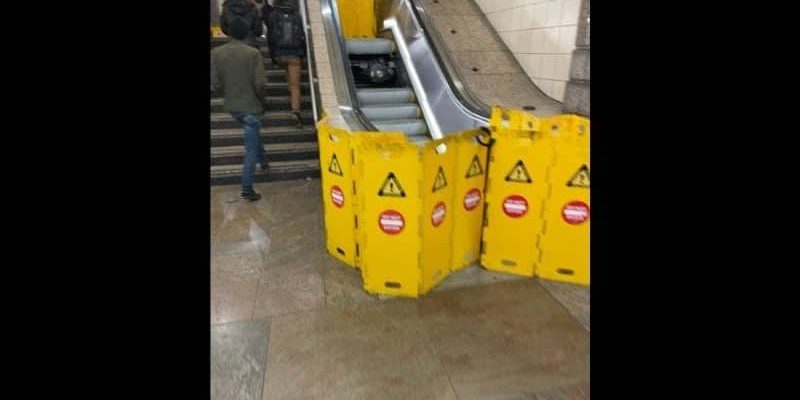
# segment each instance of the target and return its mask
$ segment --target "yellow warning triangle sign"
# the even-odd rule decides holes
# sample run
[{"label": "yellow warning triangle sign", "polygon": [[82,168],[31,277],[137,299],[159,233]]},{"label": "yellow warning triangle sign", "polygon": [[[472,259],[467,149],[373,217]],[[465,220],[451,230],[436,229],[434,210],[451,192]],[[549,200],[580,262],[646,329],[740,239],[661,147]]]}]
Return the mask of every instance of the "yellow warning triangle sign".
[{"label": "yellow warning triangle sign", "polygon": [[570,179],[567,183],[567,187],[573,187],[590,188],[590,178],[588,166],[584,164],[579,169]]},{"label": "yellow warning triangle sign", "polygon": [[334,153],[331,161],[329,167],[329,172],[343,177],[343,173],[338,161],[336,154]]},{"label": "yellow warning triangle sign", "polygon": [[378,193],[379,196],[390,197],[406,197],[405,192],[393,172],[390,172],[387,177]]},{"label": "yellow warning triangle sign", "polygon": [[476,176],[482,175],[483,174],[483,170],[479,159],[477,155],[475,155],[470,166],[466,175],[466,178],[470,178]]},{"label": "yellow warning triangle sign", "polygon": [[435,192],[447,186],[447,181],[442,167],[440,165],[435,179],[435,181],[433,187],[432,192]]},{"label": "yellow warning triangle sign", "polygon": [[518,161],[515,165],[507,175],[505,180],[509,182],[528,183],[532,183],[532,179],[529,173],[522,160],[518,160]]}]

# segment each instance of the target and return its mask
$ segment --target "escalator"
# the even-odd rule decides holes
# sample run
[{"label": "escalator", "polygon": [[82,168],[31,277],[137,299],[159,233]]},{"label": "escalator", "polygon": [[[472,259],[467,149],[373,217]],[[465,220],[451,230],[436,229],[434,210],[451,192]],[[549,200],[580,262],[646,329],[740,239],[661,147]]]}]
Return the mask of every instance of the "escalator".
[{"label": "escalator", "polygon": [[459,81],[446,54],[442,54],[436,49],[442,45],[421,26],[415,7],[419,7],[413,0],[383,0],[375,10],[379,31],[375,38],[344,38],[336,0],[321,0],[322,15],[339,108],[350,131],[372,131],[403,132],[411,142],[421,144],[469,129],[488,125],[489,107],[471,98]]},{"label": "escalator", "polygon": [[356,97],[363,115],[378,131],[401,131],[413,142],[423,142],[427,140],[428,126],[422,116],[422,112],[402,61],[397,55],[395,41],[383,38],[346,40],[346,48],[355,84]]}]

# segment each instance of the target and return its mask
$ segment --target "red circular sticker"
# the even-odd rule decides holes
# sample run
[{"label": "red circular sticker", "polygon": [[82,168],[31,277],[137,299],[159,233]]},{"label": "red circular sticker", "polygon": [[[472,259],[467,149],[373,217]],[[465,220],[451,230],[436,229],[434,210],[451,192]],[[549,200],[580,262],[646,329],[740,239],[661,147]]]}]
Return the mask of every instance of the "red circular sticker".
[{"label": "red circular sticker", "polygon": [[503,205],[503,212],[510,217],[514,218],[518,218],[526,214],[528,210],[528,205],[527,201],[524,197],[517,195],[511,195],[504,200]]},{"label": "red circular sticker", "polygon": [[340,208],[344,205],[345,199],[344,194],[340,187],[336,186],[335,184],[331,189],[330,193],[331,199],[333,203],[335,206]]},{"label": "red circular sticker", "polygon": [[479,204],[481,200],[481,192],[479,189],[473,188],[466,193],[463,202],[464,208],[468,211],[475,209]]},{"label": "red circular sticker", "polygon": [[431,216],[431,220],[433,227],[437,227],[444,221],[446,214],[446,207],[443,202],[439,202],[433,209]]},{"label": "red circular sticker", "polygon": [[396,234],[402,231],[405,224],[403,216],[398,212],[394,210],[386,210],[380,214],[379,219],[379,225],[382,231],[387,234]]},{"label": "red circular sticker", "polygon": [[565,205],[562,209],[562,216],[566,223],[574,225],[584,223],[589,217],[589,205],[581,201],[571,201]]}]

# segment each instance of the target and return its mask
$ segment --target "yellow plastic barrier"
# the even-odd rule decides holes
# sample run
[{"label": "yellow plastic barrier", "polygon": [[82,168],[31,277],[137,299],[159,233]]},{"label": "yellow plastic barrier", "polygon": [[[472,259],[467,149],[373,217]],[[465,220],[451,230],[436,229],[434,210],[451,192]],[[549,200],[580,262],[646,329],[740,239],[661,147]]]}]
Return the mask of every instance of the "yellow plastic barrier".
[{"label": "yellow plastic barrier", "polygon": [[[451,271],[455,213],[455,205],[453,200],[458,179],[456,166],[458,146],[456,137],[451,137],[446,139],[429,143],[422,149],[422,178],[423,186],[421,187],[422,213],[420,217],[422,229],[422,252],[420,269],[421,275],[419,294],[426,293],[447,276]],[[437,153],[435,149],[439,143],[446,143],[447,151],[441,154]]]},{"label": "yellow plastic barrier", "polygon": [[[541,119],[520,110],[493,108],[490,124],[492,144],[488,156],[481,130],[472,130],[421,146],[408,142],[402,133],[352,132],[330,126],[325,116],[318,125],[327,250],[335,257],[352,267],[360,268],[365,290],[373,294],[414,297],[427,293],[451,273],[473,263],[479,254],[481,264],[487,269],[519,275],[589,285],[589,185],[589,120],[580,117],[565,115]],[[435,148],[444,143],[448,150],[440,155]]]},{"label": "yellow plastic barrier", "polygon": [[343,34],[345,38],[376,38],[375,4],[374,0],[338,0],[337,3]]},{"label": "yellow plastic barrier", "polygon": [[590,215],[589,120],[576,116],[559,116],[551,119],[542,129],[551,130],[552,142],[555,156],[553,164],[549,171],[550,192],[544,216],[545,227],[540,244],[540,260],[536,268],[536,274],[539,278],[589,285],[589,246]]},{"label": "yellow plastic barrier", "polygon": [[452,242],[453,249],[451,271],[457,271],[478,261],[480,257],[480,246],[483,224],[487,159],[487,145],[490,139],[482,130],[474,130],[462,133],[457,140],[457,159],[455,169],[455,194],[452,211],[454,223]]},{"label": "yellow plastic barrier", "polygon": [[[449,274],[451,253],[450,244],[453,224],[452,203],[455,178],[455,138],[449,138],[429,143],[422,148],[407,142],[387,141],[380,137],[362,136],[356,144],[359,161],[363,167],[359,179],[359,189],[361,193],[359,207],[360,230],[362,248],[361,269],[365,291],[374,294],[414,297],[426,293]],[[437,154],[434,147],[444,142],[449,149],[444,154]]]},{"label": "yellow plastic barrier", "polygon": [[317,125],[321,174],[326,241],[326,248],[331,255],[353,268],[359,268],[361,250],[360,245],[358,205],[360,196],[358,190],[360,165],[357,161],[356,143],[363,138],[369,138],[386,142],[406,143],[405,137],[401,133],[352,132],[331,126],[327,117],[323,117]]},{"label": "yellow plastic barrier", "polygon": [[544,205],[547,195],[546,172],[553,159],[553,150],[549,136],[540,131],[540,119],[519,110],[508,110],[495,107],[492,112],[490,126],[493,142],[490,152],[481,263],[487,269],[519,275],[533,277],[539,254],[537,244],[542,230]]},{"label": "yellow plastic barrier", "polygon": [[352,134],[348,131],[331,127],[325,118],[318,125],[318,136],[321,176],[326,234],[326,246],[329,253],[351,267],[357,267],[360,249],[356,241],[357,220],[356,211],[356,187],[354,179],[354,165],[351,144]]}]

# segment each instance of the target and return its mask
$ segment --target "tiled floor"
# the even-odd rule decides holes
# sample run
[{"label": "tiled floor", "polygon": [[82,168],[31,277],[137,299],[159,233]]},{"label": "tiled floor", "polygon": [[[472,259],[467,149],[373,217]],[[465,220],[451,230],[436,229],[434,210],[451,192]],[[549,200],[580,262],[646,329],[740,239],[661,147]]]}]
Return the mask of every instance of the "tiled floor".
[{"label": "tiled floor", "polygon": [[211,389],[211,399],[226,399],[257,400],[261,398],[267,356],[268,330],[267,321],[242,321],[233,323],[212,326],[211,333],[211,372],[212,376]]},{"label": "tiled floor", "polygon": [[419,299],[379,299],[363,292],[359,273],[328,256],[325,251],[319,180],[256,184],[264,198],[254,203],[239,201],[237,185],[211,188],[212,255],[211,271],[212,399],[557,399],[588,399],[589,374],[588,289],[572,285],[539,281],[489,272],[475,265],[452,275],[431,293]]}]

